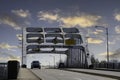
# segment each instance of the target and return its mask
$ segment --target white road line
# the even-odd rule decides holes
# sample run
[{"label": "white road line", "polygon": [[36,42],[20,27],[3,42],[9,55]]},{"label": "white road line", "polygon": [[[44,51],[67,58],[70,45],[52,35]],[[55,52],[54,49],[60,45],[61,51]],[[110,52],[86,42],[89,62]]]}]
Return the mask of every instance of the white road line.
[{"label": "white road line", "polygon": [[83,80],[80,78],[73,78],[76,80]]},{"label": "white road line", "polygon": [[59,75],[65,75],[61,73],[60,73]]}]

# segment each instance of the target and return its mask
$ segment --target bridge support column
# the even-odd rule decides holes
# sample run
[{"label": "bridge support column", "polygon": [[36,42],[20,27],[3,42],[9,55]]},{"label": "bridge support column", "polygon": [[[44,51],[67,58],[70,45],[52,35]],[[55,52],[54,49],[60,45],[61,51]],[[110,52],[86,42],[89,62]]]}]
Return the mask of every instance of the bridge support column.
[{"label": "bridge support column", "polygon": [[23,28],[22,33],[22,67],[26,67],[26,59],[27,61],[26,57],[27,53],[26,52],[26,37],[27,31],[26,33],[26,28]]},{"label": "bridge support column", "polygon": [[86,68],[87,66],[86,54],[85,53],[83,49],[77,48],[69,48],[68,52],[67,53],[67,67],[71,67],[80,68]]}]

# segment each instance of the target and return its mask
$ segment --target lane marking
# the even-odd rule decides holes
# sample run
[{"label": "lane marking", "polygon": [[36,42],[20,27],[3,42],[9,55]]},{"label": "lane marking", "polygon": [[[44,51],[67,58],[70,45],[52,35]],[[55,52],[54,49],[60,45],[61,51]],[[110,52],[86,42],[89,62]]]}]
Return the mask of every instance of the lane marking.
[{"label": "lane marking", "polygon": [[60,73],[59,75],[65,75],[61,73]]},{"label": "lane marking", "polygon": [[83,80],[80,78],[73,78],[77,80]]}]

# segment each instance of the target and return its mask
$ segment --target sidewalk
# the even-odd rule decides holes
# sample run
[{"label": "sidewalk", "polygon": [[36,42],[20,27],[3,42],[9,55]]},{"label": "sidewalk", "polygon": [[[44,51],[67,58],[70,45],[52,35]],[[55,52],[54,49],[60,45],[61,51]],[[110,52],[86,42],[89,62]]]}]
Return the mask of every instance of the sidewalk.
[{"label": "sidewalk", "polygon": [[40,79],[36,76],[28,69],[24,68],[20,68],[18,75],[18,76],[17,80],[42,80]]},{"label": "sidewalk", "polygon": [[64,68],[66,69],[61,69],[64,70],[69,71],[82,73],[95,75],[100,76],[109,77],[110,78],[119,79],[120,80],[120,72],[108,71],[99,70],[89,69],[80,69],[68,68]]}]

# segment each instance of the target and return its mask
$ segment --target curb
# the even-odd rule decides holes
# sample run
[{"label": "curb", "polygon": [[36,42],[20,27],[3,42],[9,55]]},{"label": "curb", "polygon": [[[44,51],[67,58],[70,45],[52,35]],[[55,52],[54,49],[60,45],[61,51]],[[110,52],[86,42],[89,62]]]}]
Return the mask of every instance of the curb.
[{"label": "curb", "polygon": [[109,71],[120,72],[120,69],[101,69],[97,68],[92,70],[98,70]]},{"label": "curb", "polygon": [[79,71],[66,69],[60,69],[62,70],[74,72],[81,73],[89,74],[94,75],[105,77],[116,79],[120,80],[120,77],[118,76],[110,75],[97,73],[87,72],[83,71]]},{"label": "curb", "polygon": [[42,79],[29,69],[28,69],[30,72],[40,80],[42,80]]}]

